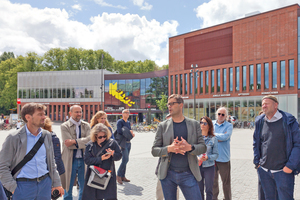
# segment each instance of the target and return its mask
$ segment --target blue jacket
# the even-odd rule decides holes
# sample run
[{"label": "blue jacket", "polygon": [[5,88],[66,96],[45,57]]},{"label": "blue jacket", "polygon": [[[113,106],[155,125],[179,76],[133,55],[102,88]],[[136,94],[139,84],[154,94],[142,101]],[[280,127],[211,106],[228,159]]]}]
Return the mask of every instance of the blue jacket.
[{"label": "blue jacket", "polygon": [[[298,123],[295,117],[289,113],[278,110],[282,115],[283,121],[283,126],[286,138],[286,149],[288,160],[285,166],[292,170],[293,170],[294,174],[298,174],[299,173],[300,161],[300,131]],[[253,137],[254,163],[258,167],[259,163],[261,155],[261,132],[263,127],[265,114],[256,117],[255,122],[255,129]]]},{"label": "blue jacket", "polygon": [[59,139],[54,132],[51,132],[52,137],[53,147],[54,152],[55,160],[57,167],[57,171],[59,172],[59,176],[60,175],[65,173],[65,169],[64,164],[62,160],[61,155],[60,141]]},{"label": "blue jacket", "polygon": [[219,155],[218,150],[218,141],[216,137],[204,137],[204,140],[207,147],[206,156],[207,154],[208,159],[202,163],[202,167],[209,167],[214,165],[215,164],[215,160],[217,159]]}]

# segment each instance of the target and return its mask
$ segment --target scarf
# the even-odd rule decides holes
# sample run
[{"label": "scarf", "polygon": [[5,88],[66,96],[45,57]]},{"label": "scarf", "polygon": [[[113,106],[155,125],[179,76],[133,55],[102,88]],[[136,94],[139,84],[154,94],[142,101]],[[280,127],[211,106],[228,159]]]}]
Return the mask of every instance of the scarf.
[{"label": "scarf", "polygon": [[[70,120],[76,127],[75,132],[76,130],[76,138],[78,139],[79,138],[79,134],[80,132],[79,127],[81,124],[81,119],[79,122],[75,121],[71,116]],[[76,156],[76,158],[82,158],[82,156],[81,149],[77,149]]]}]

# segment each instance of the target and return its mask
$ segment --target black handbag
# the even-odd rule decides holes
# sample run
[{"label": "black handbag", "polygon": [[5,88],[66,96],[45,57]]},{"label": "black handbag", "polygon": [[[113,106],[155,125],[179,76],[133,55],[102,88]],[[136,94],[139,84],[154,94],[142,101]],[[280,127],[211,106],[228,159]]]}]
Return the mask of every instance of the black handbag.
[{"label": "black handbag", "polygon": [[[39,139],[35,144],[31,150],[26,154],[22,161],[19,162],[11,172],[12,176],[13,176],[29,161],[34,157],[37,152],[44,142],[45,134],[42,134],[42,135]],[[3,188],[5,192],[6,196],[8,200],[11,200],[12,196],[12,192],[11,192],[8,190],[3,186]]]}]

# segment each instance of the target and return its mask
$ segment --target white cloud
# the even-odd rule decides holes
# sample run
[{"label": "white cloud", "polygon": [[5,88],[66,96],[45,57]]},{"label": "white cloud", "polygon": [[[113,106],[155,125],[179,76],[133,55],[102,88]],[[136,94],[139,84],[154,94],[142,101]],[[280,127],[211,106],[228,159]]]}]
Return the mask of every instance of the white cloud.
[{"label": "white cloud", "polygon": [[107,7],[111,7],[123,9],[127,9],[127,7],[125,6],[117,5],[117,6],[107,3],[103,0],[94,0],[95,2],[96,3],[102,6]]},{"label": "white cloud", "polygon": [[6,0],[1,0],[0,9],[1,16],[0,21],[0,53],[6,51],[12,51],[16,55],[24,55],[31,50],[41,55],[51,48],[65,48],[72,47],[88,49],[103,49],[111,54],[115,59],[127,61],[132,60],[142,60],[149,59],[154,60],[158,65],[168,64],[168,38],[177,34],[178,21],[166,21],[162,24],[155,20],[148,21],[143,15],[143,17],[133,14],[128,14],[124,15],[115,13],[111,14],[105,13],[90,18],[91,22],[88,26],[78,21],[70,20],[70,15],[64,10],[48,8],[42,9],[33,8],[27,4],[13,4]]},{"label": "white cloud", "polygon": [[72,10],[73,9],[80,11],[82,10],[82,6],[80,4],[76,4],[72,6]]},{"label": "white cloud", "polygon": [[278,0],[263,0],[265,1],[257,0],[232,0],[228,1],[220,0],[211,0],[207,3],[204,3],[195,9],[197,17],[202,19],[203,21],[201,28],[207,27],[234,20],[245,17],[245,14],[251,13],[257,11],[264,12],[282,7],[297,3],[299,3],[299,0],[284,0],[286,1]]},{"label": "white cloud", "polygon": [[140,7],[141,10],[151,10],[153,6],[146,2],[143,1],[145,0],[133,0],[133,4]]}]

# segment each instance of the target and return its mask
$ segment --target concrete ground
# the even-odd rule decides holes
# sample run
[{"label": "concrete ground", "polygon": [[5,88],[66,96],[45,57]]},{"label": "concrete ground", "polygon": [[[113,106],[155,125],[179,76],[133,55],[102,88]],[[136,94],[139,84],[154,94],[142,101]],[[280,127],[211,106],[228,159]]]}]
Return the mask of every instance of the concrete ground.
[{"label": "concrete ground", "polygon": [[[123,185],[118,185],[118,200],[151,200],[155,199],[155,195],[157,179],[154,173],[157,164],[158,158],[154,158],[151,154],[151,148],[156,134],[152,132],[145,132],[141,133],[136,133],[136,137],[132,141],[132,146],[130,154],[130,159],[127,168],[126,177],[132,181]],[[253,158],[252,141],[253,130],[245,129],[234,129],[231,141],[231,158],[232,190],[233,200],[244,200],[257,199],[257,175],[252,162]],[[296,176],[295,187],[295,193],[294,197],[296,200],[300,200],[300,180],[299,176]],[[0,145],[2,145],[7,135],[14,130],[9,131],[0,131]],[[57,135],[61,138],[60,128],[59,124],[54,124],[53,128]],[[78,200],[77,195],[78,193],[76,187],[73,187],[74,200]],[[223,199],[223,194],[220,192],[219,199]],[[116,162],[116,167],[120,166],[120,161]],[[180,200],[184,198],[180,191]]]}]

